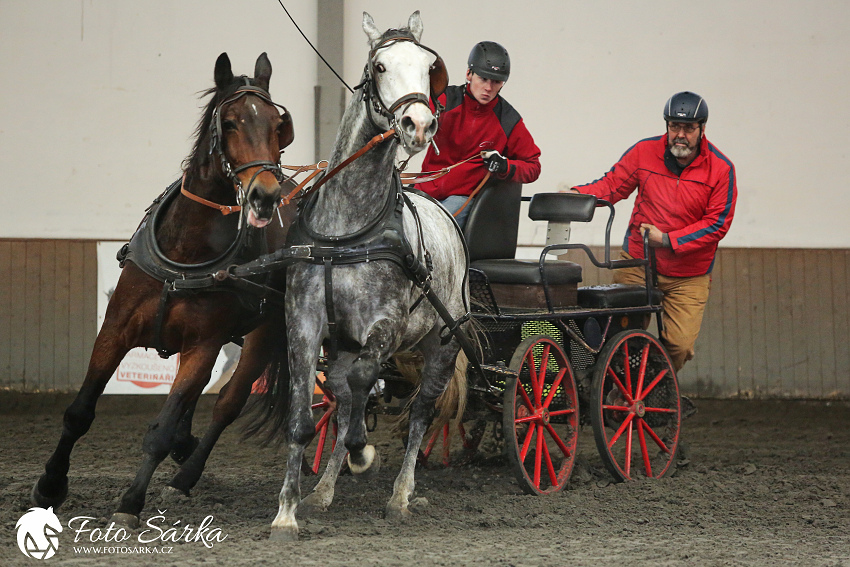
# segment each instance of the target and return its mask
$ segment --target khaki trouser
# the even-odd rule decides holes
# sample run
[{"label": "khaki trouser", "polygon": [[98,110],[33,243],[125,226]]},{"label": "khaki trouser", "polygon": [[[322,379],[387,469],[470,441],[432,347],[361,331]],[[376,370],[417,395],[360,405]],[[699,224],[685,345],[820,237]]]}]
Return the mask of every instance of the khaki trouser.
[{"label": "khaki trouser", "polygon": [[[663,331],[662,340],[670,355],[675,369],[678,372],[686,362],[694,357],[694,346],[698,336],[705,308],[709,295],[711,279],[709,274],[690,277],[671,277],[658,274],[658,288],[663,292],[662,311]],[[614,275],[614,283],[644,285],[644,267],[639,267],[616,269]],[[633,259],[629,254],[620,251],[620,259]]]}]

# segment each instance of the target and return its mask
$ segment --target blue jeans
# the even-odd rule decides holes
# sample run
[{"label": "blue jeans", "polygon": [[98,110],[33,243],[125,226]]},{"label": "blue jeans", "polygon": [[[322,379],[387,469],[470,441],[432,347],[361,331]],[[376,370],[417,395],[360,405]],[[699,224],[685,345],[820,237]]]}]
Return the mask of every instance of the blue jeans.
[{"label": "blue jeans", "polygon": [[[465,195],[451,195],[440,201],[441,205],[452,215],[465,204],[469,196]],[[455,218],[455,219],[459,226],[463,229],[472,205],[471,201]]]}]

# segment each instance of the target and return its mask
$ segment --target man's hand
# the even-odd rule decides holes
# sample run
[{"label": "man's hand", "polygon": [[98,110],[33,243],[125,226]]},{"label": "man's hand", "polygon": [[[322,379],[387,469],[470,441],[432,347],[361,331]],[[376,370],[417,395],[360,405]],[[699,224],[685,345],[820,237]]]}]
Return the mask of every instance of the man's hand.
[{"label": "man's hand", "polygon": [[641,232],[649,231],[648,237],[649,245],[652,247],[664,247],[671,248],[667,234],[663,233],[655,226],[644,222],[640,227]]},{"label": "man's hand", "polygon": [[484,153],[483,158],[484,164],[490,172],[499,174],[500,175],[504,175],[508,170],[508,160],[497,151],[489,151]]}]

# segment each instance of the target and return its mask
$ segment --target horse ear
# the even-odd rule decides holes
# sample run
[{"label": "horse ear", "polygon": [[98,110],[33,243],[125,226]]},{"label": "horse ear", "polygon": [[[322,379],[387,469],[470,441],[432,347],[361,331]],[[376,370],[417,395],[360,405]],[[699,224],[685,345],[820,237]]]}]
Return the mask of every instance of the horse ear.
[{"label": "horse ear", "polygon": [[229,58],[226,52],[220,55],[217,60],[215,66],[214,77],[216,86],[218,89],[222,89],[228,86],[233,80],[233,75]]},{"label": "horse ear", "polygon": [[369,39],[370,45],[374,45],[380,38],[382,34],[378,28],[377,28],[371,15],[364,11],[363,14],[362,26],[364,31]]},{"label": "horse ear", "polygon": [[410,15],[407,26],[418,43],[421,39],[423,31],[423,24],[421,18],[419,10]]},{"label": "horse ear", "polygon": [[255,85],[258,86],[267,91],[269,90],[269,83],[272,72],[272,68],[266,52],[263,52],[258,58],[255,65],[254,80]]}]

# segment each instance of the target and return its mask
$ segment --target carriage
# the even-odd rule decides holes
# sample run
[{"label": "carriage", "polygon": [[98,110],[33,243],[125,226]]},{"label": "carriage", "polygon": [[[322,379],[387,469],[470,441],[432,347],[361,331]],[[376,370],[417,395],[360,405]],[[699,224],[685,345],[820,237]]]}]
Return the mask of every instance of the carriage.
[{"label": "carriage", "polygon": [[[575,462],[579,429],[590,424],[602,462],[617,482],[642,477],[660,478],[674,470],[682,412],[677,380],[669,355],[656,336],[646,331],[653,313],[661,336],[661,292],[654,287],[653,253],[645,241],[645,260],[610,260],[610,234],[614,213],[611,203],[585,195],[547,192],[521,198],[521,184],[499,181],[486,186],[474,202],[464,232],[471,262],[469,273],[472,309],[481,348],[478,359],[470,361],[468,372],[468,395],[463,416],[451,426],[447,423],[431,434],[419,454],[420,464],[455,466],[471,461],[487,431],[504,440],[503,451],[509,459],[520,487],[529,494],[550,494],[565,488]],[[548,258],[568,250],[580,250],[600,270],[639,265],[646,270],[646,286],[617,284],[581,287],[582,266],[572,261]],[[382,367],[381,386],[374,391],[369,406],[369,424],[377,425],[377,414],[397,414],[414,388],[393,362]],[[317,421],[313,450],[301,469],[307,474],[319,472],[323,452],[334,442],[334,393],[317,377],[318,398],[313,406]],[[547,243],[538,260],[515,260],[521,201],[529,201],[528,213],[531,220],[548,222]],[[567,242],[570,222],[591,222],[597,207],[608,209],[604,259],[597,259],[587,245]],[[452,450],[452,439],[461,445]]]}]

